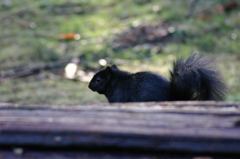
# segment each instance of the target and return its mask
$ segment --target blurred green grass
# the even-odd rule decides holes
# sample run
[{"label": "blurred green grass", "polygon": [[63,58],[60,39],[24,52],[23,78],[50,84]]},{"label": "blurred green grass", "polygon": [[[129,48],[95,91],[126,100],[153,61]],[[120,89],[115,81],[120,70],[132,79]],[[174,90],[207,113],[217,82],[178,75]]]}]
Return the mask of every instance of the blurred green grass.
[{"label": "blurred green grass", "polygon": [[[148,70],[160,73],[167,77],[173,60],[180,56],[187,56],[196,51],[204,52],[216,60],[218,66],[229,88],[229,94],[226,100],[240,101],[240,70],[238,69],[240,65],[240,12],[238,8],[226,13],[218,13],[214,11],[217,5],[230,2],[226,0],[207,1],[203,0],[198,2],[193,14],[189,19],[185,17],[189,5],[187,0],[170,1],[158,0],[131,0],[127,1],[105,0],[100,1],[96,0],[73,0],[69,1],[65,0],[53,0],[49,1],[43,0],[34,1],[26,0],[17,1],[13,0],[3,0],[0,12],[0,73],[2,74],[9,70],[19,68],[36,66],[52,62],[69,60],[84,54],[84,64],[88,66],[98,66],[98,58],[124,59],[132,62],[119,66],[126,70],[141,71]],[[41,72],[44,78],[37,76],[15,79],[4,79],[0,81],[0,102],[10,102],[22,104],[87,104],[103,102],[107,102],[105,97],[90,91],[87,87],[88,83],[68,80],[61,76],[55,75],[50,72]],[[175,29],[173,36],[181,38],[183,40],[170,42],[160,47],[161,51],[152,53],[150,48],[140,45],[136,47],[132,47],[117,50],[111,46],[111,41],[120,33],[138,25],[156,24],[157,23],[166,23]],[[70,33],[72,32],[78,33],[82,36],[80,40],[67,41],[58,39],[61,33]],[[206,20],[200,19],[199,15],[204,14],[207,18]],[[74,12],[74,8],[83,10],[83,12]],[[73,8],[72,10],[63,11],[68,7]]]}]

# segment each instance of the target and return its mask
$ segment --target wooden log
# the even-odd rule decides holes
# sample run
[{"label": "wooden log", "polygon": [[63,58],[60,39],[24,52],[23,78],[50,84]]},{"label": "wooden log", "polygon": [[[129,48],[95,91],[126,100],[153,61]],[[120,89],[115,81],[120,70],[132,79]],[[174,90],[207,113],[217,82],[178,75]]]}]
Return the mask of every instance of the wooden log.
[{"label": "wooden log", "polygon": [[65,106],[21,106],[6,104],[0,104],[0,147],[7,149],[13,146],[28,148],[40,149],[58,149],[63,148],[67,150],[87,148],[94,149],[99,148],[105,151],[110,151],[110,149],[119,150],[138,150],[152,152],[163,152],[181,153],[229,155],[240,156],[240,103],[226,102],[164,102],[160,103],[134,103],[128,104]]}]

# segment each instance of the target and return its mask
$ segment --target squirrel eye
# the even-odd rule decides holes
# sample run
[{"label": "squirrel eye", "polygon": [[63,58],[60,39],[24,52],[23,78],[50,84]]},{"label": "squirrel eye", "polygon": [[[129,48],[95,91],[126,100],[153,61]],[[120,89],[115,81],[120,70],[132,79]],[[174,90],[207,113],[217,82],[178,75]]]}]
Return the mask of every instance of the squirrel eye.
[{"label": "squirrel eye", "polygon": [[101,78],[99,76],[96,80],[96,82],[99,82],[97,83],[101,82]]}]

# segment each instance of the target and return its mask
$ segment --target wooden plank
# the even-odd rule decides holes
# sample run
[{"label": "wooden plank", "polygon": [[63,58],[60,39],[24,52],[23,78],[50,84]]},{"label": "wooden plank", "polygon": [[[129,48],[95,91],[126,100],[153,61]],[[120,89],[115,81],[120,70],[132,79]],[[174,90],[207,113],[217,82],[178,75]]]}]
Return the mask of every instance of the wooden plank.
[{"label": "wooden plank", "polygon": [[63,150],[59,151],[30,151],[24,152],[26,151],[19,149],[21,148],[16,148],[11,151],[7,151],[5,150],[0,153],[0,159],[216,159],[238,159],[237,157],[225,156],[215,156],[213,157],[209,155],[205,155],[183,154],[171,154],[171,155],[164,153],[159,154],[155,153],[152,154],[140,152],[135,153],[124,151],[119,152],[113,151],[91,151],[87,150],[75,151],[67,151],[67,152]]},{"label": "wooden plank", "polygon": [[157,152],[160,151],[225,154],[233,154],[236,156],[240,155],[240,103],[224,102],[164,102],[160,103],[142,103],[103,105],[65,106],[20,106],[8,104],[0,104],[0,146],[7,148],[12,146],[25,147],[32,147],[51,148],[72,147],[81,149],[82,147],[123,149],[134,149]]}]

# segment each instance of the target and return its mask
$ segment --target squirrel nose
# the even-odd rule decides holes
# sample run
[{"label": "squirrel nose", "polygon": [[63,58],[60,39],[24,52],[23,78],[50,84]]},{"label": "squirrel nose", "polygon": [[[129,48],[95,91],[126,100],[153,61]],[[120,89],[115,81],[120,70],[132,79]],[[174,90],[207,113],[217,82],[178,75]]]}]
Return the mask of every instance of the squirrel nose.
[{"label": "squirrel nose", "polygon": [[96,90],[96,88],[92,86],[91,82],[88,86],[88,88],[95,92]]}]

